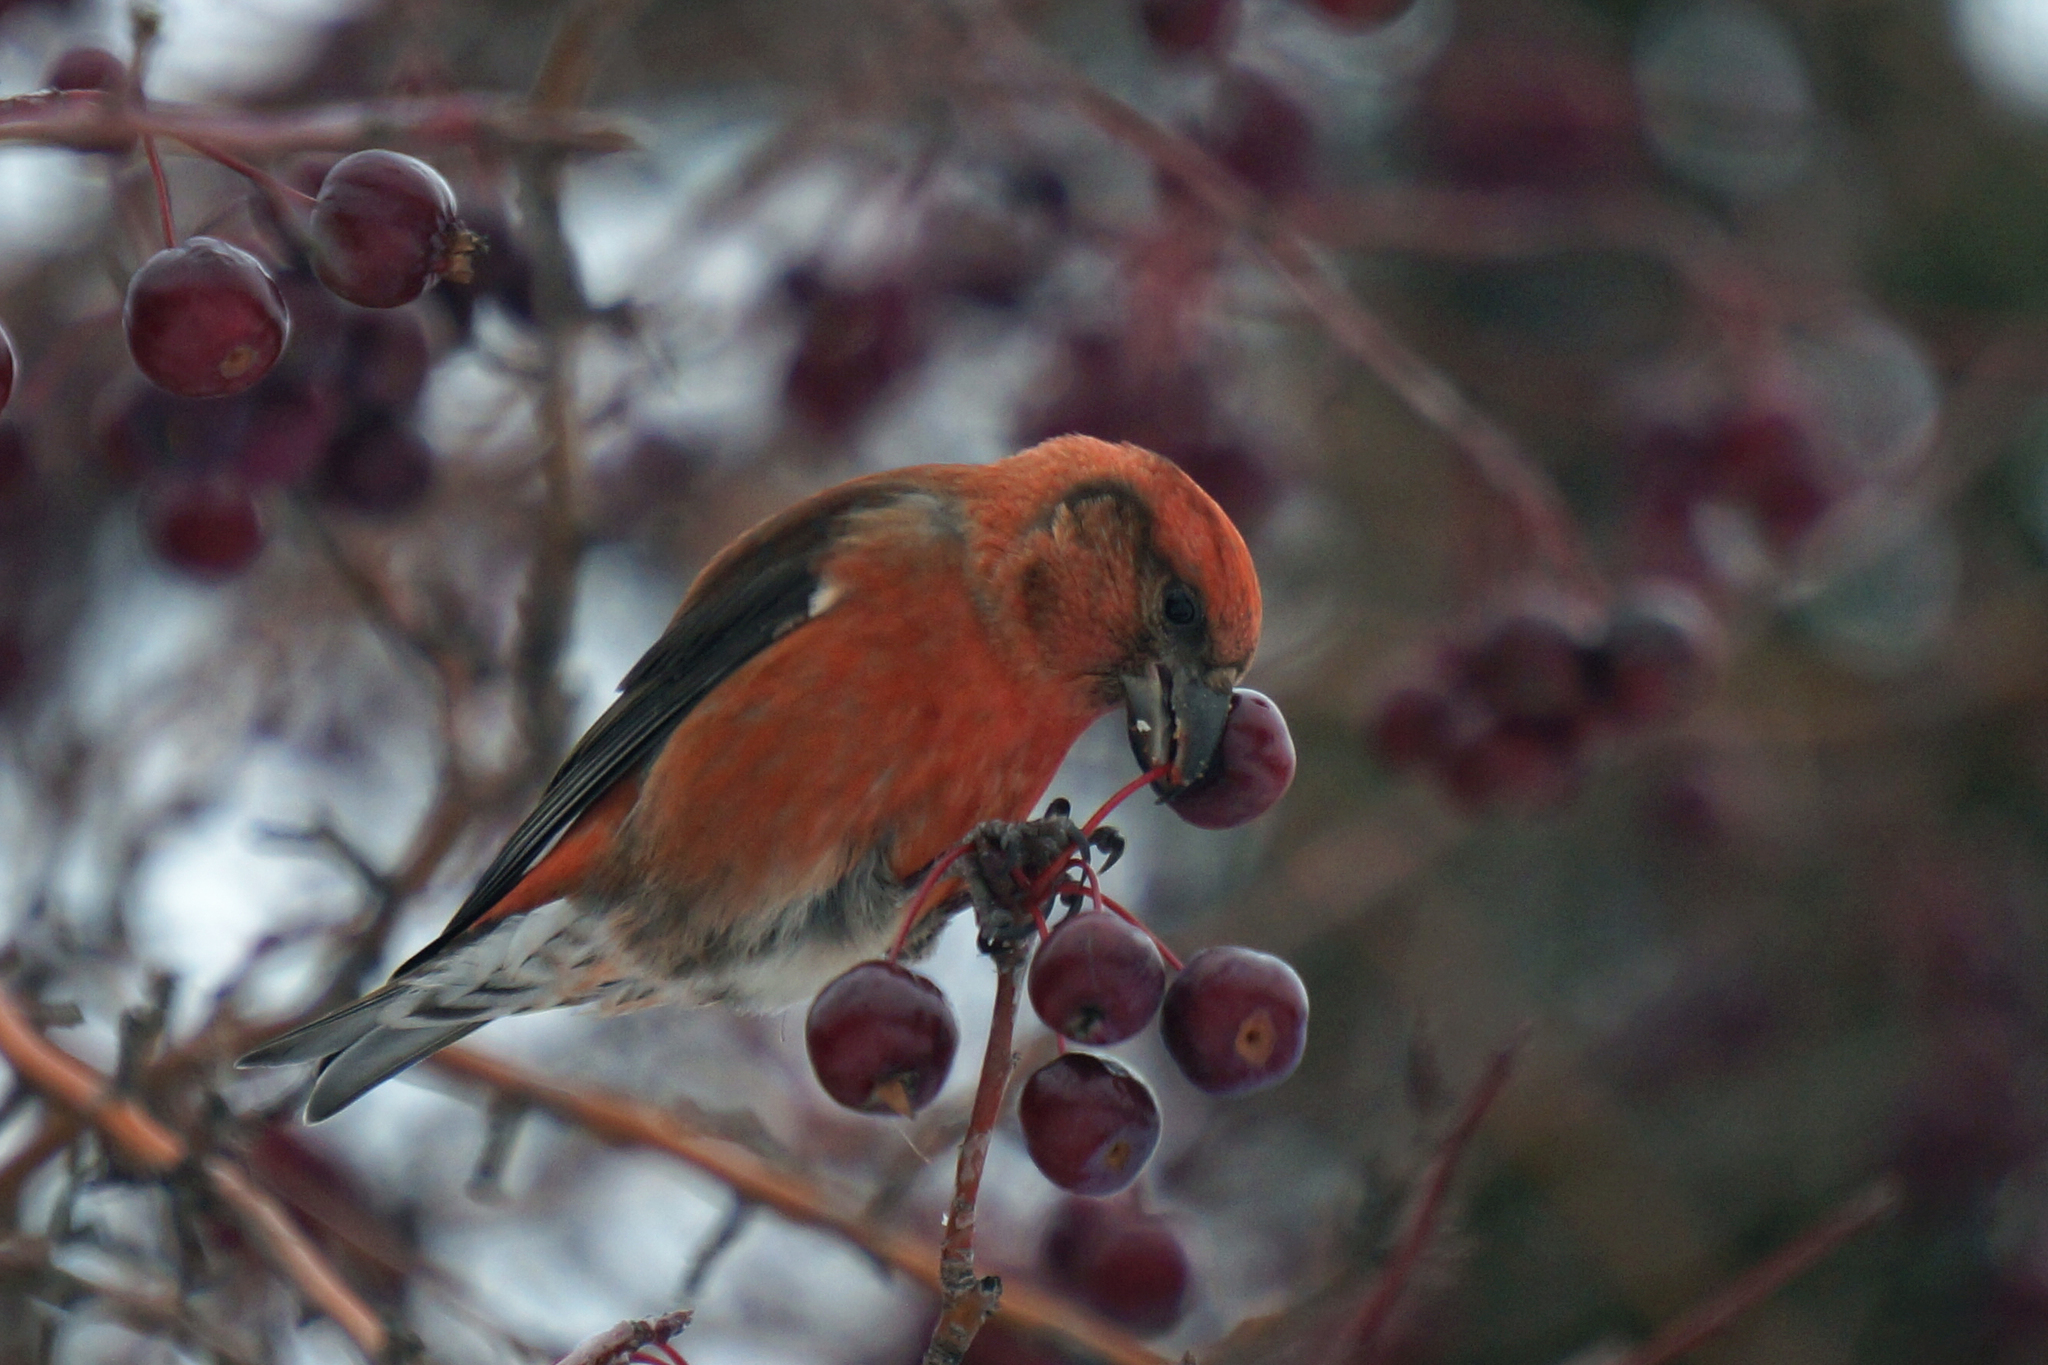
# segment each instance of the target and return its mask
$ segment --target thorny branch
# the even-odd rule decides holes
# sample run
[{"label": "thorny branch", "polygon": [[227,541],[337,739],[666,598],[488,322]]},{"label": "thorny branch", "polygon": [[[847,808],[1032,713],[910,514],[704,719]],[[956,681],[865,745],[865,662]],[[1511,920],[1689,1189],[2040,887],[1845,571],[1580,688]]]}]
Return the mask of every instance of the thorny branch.
[{"label": "thorny branch", "polygon": [[[0,986],[0,1051],[23,1082],[96,1128],[124,1160],[161,1178],[175,1177],[195,1160],[186,1143],[133,1101],[118,1096],[106,1076],[53,1045],[37,1033],[18,999]],[[359,1298],[270,1195],[258,1188],[238,1166],[217,1155],[197,1158],[197,1170],[209,1188],[234,1212],[250,1237],[315,1306],[328,1316],[372,1359],[382,1358],[392,1339],[381,1317]]]}]

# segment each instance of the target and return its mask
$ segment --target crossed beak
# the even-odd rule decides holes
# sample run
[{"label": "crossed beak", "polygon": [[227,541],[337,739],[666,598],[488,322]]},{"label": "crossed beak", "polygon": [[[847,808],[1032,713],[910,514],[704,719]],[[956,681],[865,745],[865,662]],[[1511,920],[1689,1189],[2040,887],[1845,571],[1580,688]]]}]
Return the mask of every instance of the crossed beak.
[{"label": "crossed beak", "polygon": [[1124,675],[1128,734],[1134,756],[1144,771],[1165,767],[1166,773],[1152,784],[1162,798],[1170,798],[1198,783],[1209,771],[1219,748],[1232,705],[1232,689],[1212,687],[1190,664],[1157,662],[1142,674]]}]

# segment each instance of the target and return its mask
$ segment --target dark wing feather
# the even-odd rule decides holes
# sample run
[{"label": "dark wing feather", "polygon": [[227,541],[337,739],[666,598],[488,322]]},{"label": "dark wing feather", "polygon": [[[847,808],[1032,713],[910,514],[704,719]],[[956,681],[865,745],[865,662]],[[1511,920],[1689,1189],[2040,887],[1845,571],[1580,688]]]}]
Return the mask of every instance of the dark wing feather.
[{"label": "dark wing feather", "polygon": [[726,551],[704,572],[671,625],[621,682],[621,695],[577,744],[549,782],[535,808],[513,832],[440,936],[393,973],[400,977],[441,953],[509,893],[562,833],[612,785],[650,760],[670,732],[713,688],[767,646],[805,620],[818,583],[819,564],[846,513],[887,502],[906,489],[900,482],[871,479],[839,487],[772,520]]}]

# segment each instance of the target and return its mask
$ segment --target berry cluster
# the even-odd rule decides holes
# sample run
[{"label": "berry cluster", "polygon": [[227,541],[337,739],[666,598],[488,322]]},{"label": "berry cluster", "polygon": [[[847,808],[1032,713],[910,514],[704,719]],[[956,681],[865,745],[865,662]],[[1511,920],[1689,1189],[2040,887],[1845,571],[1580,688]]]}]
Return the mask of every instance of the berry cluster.
[{"label": "berry cluster", "polygon": [[1719,629],[1710,607],[1688,587],[1670,580],[1648,580],[1631,587],[1605,614],[1583,602],[1557,598],[1531,599],[1489,618],[1480,629],[1442,649],[1433,679],[1397,689],[1383,700],[1373,725],[1373,745],[1382,761],[1400,770],[1430,770],[1462,807],[1474,812],[1501,805],[1535,809],[1561,804],[1574,794],[1583,773],[1587,745],[1604,734],[1628,733],[1674,720],[1699,700],[1715,677],[1720,653]]},{"label": "berry cluster", "polygon": [[[1305,1042],[1308,1002],[1299,977],[1281,960],[1243,947],[1211,947],[1183,965],[1100,887],[1083,851],[1046,878],[1037,906],[1066,903],[1067,914],[1050,926],[1043,919],[1025,988],[1038,1016],[1066,1042],[1105,1047],[1127,1040],[1158,1018],[1166,1049],[1189,1081],[1208,1093],[1231,1096],[1275,1084],[1293,1072]],[[892,960],[859,964],[824,988],[806,1020],[806,1043],[819,1082],[837,1102],[862,1112],[908,1115],[933,1100],[949,1072],[959,1037],[952,1012],[938,986]],[[1159,1140],[1159,1111],[1149,1086],[1120,1063],[1091,1053],[1064,1052],[1027,1077],[1018,1097],[1018,1117],[1026,1149],[1042,1173],[1064,1190],[1093,1197],[1114,1194],[1133,1182]],[[1242,688],[1236,694],[1218,756],[1201,782],[1172,799],[1171,807],[1204,829],[1244,823],[1269,810],[1292,780],[1295,756],[1284,718],[1269,698]],[[1130,785],[1080,830],[1082,848],[1115,844],[1099,836],[1107,811],[1154,776],[1149,773]],[[908,913],[914,921],[927,897],[922,892]],[[943,861],[926,883],[927,894],[947,865]]]}]

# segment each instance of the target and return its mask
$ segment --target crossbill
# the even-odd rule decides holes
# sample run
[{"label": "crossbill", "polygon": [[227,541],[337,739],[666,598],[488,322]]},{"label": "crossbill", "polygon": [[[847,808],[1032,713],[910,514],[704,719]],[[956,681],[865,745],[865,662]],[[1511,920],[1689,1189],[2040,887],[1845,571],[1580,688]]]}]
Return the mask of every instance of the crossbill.
[{"label": "crossbill", "polygon": [[379,989],[248,1054],[243,1065],[322,1062],[306,1107],[309,1120],[326,1118],[381,1081],[499,1016],[581,1002],[617,1010],[660,1001],[767,1009],[803,999],[852,963],[882,953],[927,869],[984,821],[1025,819],[1077,737],[1105,711],[1127,708],[1134,750],[1165,796],[1196,782],[1210,766],[1260,631],[1260,590],[1245,542],[1216,504],[1170,461],[1137,447],[1067,435],[990,465],[930,465],[861,477],[815,495],[743,535],[702,570],[666,631],[623,680],[618,698],[574,748],[443,931]]}]

